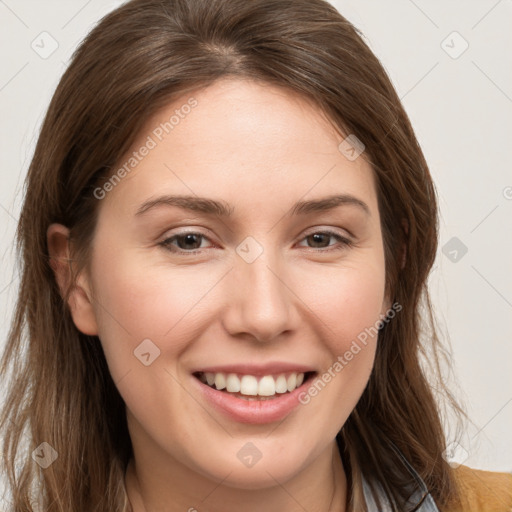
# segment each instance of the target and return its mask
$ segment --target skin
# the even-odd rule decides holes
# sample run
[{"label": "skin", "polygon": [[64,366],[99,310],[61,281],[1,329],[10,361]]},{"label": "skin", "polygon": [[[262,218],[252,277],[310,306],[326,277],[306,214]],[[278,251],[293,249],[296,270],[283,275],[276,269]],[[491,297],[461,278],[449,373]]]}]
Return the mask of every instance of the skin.
[{"label": "skin", "polygon": [[[384,295],[385,273],[383,244],[373,171],[363,155],[352,162],[337,149],[343,137],[309,101],[291,91],[252,81],[225,79],[192,94],[198,103],[101,201],[91,260],[76,282],[69,303],[75,325],[85,334],[99,335],[113,379],[127,405],[127,421],[135,453],[126,475],[127,492],[135,512],[206,510],[214,512],[239,510],[242,503],[244,511],[345,511],[347,499],[346,476],[334,439],[361,396],[373,367],[377,338],[372,339],[307,405],[298,405],[283,421],[258,425],[235,422],[206,403],[193,384],[192,369],[212,364],[283,361],[312,365],[320,374],[330,368],[364,329],[374,325],[391,305]],[[233,208],[233,218],[227,219],[160,205],[137,217],[136,211],[144,202],[162,194],[185,194],[224,200]],[[351,194],[368,205],[368,215],[358,206],[347,204],[328,211],[290,216],[290,209],[296,201],[322,198],[335,193]],[[48,228],[48,243],[57,279],[62,290],[70,280],[64,259],[69,256],[66,226],[54,224]],[[191,97],[190,93],[153,115],[138,136],[132,150],[140,148],[155,128]],[[251,264],[237,254],[236,248],[249,235],[263,247],[263,253]],[[161,354],[147,367],[132,353],[143,339],[150,338]],[[262,458],[250,469],[242,464],[236,454],[249,441],[260,450]],[[174,239],[174,252],[160,242],[187,231],[203,233],[195,245]],[[309,235],[329,229],[352,241],[350,247],[327,235],[315,242]],[[201,247],[200,254],[189,254],[194,247]]]}]

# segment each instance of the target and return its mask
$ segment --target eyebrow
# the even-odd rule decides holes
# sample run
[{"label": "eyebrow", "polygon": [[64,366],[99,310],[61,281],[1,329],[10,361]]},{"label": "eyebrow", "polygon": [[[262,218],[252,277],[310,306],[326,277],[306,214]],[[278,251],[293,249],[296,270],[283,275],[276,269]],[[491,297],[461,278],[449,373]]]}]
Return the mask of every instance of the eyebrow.
[{"label": "eyebrow", "polygon": [[[175,206],[184,209],[205,214],[228,218],[232,216],[234,208],[227,203],[221,200],[217,200],[195,196],[183,195],[165,195],[145,201],[137,210],[136,216],[139,216],[158,206]],[[339,194],[313,200],[298,201],[291,209],[290,215],[306,215],[315,212],[325,212],[341,206],[350,205],[358,207],[362,210],[369,216],[371,215],[368,205],[363,201],[350,194]]]}]

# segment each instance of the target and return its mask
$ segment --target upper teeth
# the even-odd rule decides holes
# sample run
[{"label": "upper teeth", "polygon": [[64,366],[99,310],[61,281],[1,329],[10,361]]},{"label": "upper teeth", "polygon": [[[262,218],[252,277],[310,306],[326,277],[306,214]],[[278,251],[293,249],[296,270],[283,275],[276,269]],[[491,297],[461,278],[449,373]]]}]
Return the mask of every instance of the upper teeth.
[{"label": "upper teeth", "polygon": [[244,395],[257,396],[272,396],[278,393],[282,393],[291,392],[302,384],[304,379],[304,373],[291,373],[287,375],[283,374],[276,376],[268,375],[258,378],[252,375],[240,375],[232,373],[226,374],[221,372],[217,373],[211,373],[208,372],[200,374],[200,379],[204,382],[218,390],[226,389],[226,391],[235,393],[239,392]]}]

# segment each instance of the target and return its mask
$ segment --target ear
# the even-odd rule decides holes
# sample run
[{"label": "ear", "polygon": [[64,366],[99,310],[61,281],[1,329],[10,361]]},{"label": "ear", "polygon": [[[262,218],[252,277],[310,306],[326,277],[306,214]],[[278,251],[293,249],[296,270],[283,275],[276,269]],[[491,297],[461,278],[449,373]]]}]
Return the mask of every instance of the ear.
[{"label": "ear", "polygon": [[69,234],[69,229],[61,224],[51,224],[47,230],[47,242],[50,259],[50,265],[53,270],[61,295],[64,299],[69,289],[68,304],[74,323],[78,330],[87,335],[98,335],[97,324],[92,302],[92,296],[90,284],[83,273],[76,277],[76,281],[73,283],[73,261],[70,257],[71,252]]},{"label": "ear", "polygon": [[[405,266],[407,258],[407,244],[405,241],[402,246],[402,255],[401,268],[402,270]],[[402,221],[402,226],[405,233],[405,238],[407,241],[407,237],[409,230],[409,224],[407,220],[408,219],[403,218]]]}]

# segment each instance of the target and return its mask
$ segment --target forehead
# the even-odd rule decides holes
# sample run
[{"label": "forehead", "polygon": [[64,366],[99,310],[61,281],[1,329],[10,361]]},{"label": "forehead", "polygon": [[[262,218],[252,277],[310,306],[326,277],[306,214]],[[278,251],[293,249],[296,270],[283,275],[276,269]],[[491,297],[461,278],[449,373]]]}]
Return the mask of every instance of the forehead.
[{"label": "forehead", "polygon": [[363,154],[354,160],[348,159],[340,148],[345,136],[338,131],[314,103],[291,90],[264,83],[246,80],[222,79],[205,88],[184,95],[161,109],[149,118],[139,133],[130,151],[120,159],[113,172],[124,166],[123,177],[107,196],[107,201],[123,201],[133,206],[142,198],[165,192],[170,193],[222,198],[229,202],[256,209],[267,206],[270,201],[285,205],[292,200],[305,199],[336,193],[343,193],[362,196],[371,209],[377,208],[373,172]]}]

